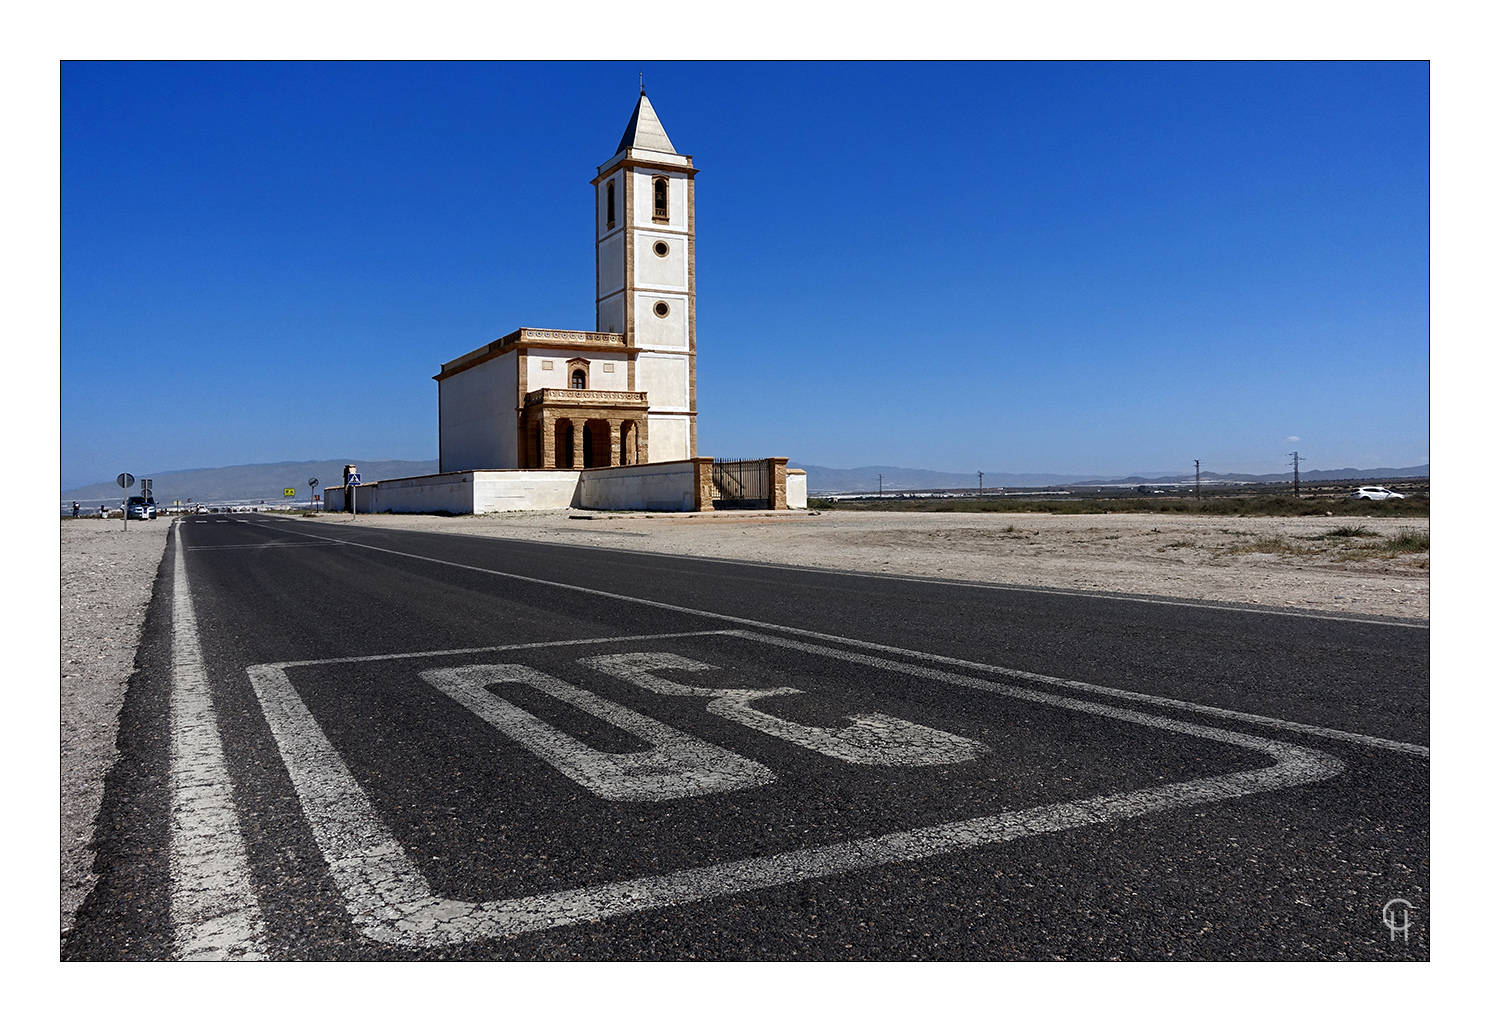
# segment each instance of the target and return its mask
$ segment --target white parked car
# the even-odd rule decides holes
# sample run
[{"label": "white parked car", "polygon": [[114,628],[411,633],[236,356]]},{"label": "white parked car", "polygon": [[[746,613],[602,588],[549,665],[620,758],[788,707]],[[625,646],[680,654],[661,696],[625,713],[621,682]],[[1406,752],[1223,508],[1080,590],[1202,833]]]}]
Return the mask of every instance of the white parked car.
[{"label": "white parked car", "polygon": [[1405,499],[1404,495],[1379,486],[1365,486],[1357,489],[1352,495],[1352,499],[1380,500],[1393,499]]}]

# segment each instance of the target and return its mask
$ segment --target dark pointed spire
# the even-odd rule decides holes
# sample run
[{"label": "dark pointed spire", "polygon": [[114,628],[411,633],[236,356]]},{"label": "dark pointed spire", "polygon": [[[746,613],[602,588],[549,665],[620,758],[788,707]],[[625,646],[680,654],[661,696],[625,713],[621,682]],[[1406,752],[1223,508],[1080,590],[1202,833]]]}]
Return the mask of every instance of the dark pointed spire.
[{"label": "dark pointed spire", "polygon": [[645,93],[644,84],[639,99],[616,151],[618,154],[627,149],[641,149],[672,154],[676,152]]}]

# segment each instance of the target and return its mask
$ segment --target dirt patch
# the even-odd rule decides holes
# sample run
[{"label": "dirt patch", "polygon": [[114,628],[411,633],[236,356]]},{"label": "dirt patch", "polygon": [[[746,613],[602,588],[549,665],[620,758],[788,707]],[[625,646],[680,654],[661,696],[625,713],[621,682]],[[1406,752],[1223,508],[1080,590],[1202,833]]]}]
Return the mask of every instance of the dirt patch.
[{"label": "dirt patch", "polygon": [[1245,518],[1143,513],[1070,516],[1041,513],[961,514],[853,511],[783,514],[741,512],[702,514],[590,513],[565,511],[516,512],[449,518],[417,515],[318,515],[318,520],[356,527],[403,528],[800,566],[1089,591],[1098,591],[1424,619],[1429,615],[1428,521],[1361,518]]},{"label": "dirt patch", "polygon": [[122,520],[72,519],[61,522],[61,672],[60,685],[61,741],[61,931],[70,928],[74,913],[95,882],[92,851],[88,847],[102,798],[104,778],[117,756],[116,737],[118,718],[168,531],[167,520],[131,522],[127,534]]}]

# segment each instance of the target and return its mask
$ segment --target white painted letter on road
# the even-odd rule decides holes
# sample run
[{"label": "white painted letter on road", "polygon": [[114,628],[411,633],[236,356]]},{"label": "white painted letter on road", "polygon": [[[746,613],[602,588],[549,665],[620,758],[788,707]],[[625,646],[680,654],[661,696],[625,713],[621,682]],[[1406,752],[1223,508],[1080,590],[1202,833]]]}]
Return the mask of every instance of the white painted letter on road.
[{"label": "white painted letter on road", "polygon": [[[424,671],[420,677],[468,708],[571,779],[603,798],[615,801],[658,801],[754,787],[772,783],[775,775],[766,766],[683,733],[667,725],[573,685],[519,664],[496,664]],[[608,753],[596,750],[487,690],[496,684],[524,684],[571,705],[596,718],[624,730],[653,747],[648,752]]]},{"label": "white painted letter on road", "polygon": [[722,689],[683,685],[656,676],[653,672],[666,669],[693,672],[712,670],[712,665],[664,652],[638,652],[589,657],[579,662],[658,694],[709,698],[708,712],[829,757],[856,764],[890,766],[921,766],[944,765],[972,760],[990,750],[983,743],[878,712],[850,717],[853,723],[842,728],[824,728],[797,723],[766,713],[750,704],[766,697],[802,694],[800,689],[785,687],[762,689]]}]

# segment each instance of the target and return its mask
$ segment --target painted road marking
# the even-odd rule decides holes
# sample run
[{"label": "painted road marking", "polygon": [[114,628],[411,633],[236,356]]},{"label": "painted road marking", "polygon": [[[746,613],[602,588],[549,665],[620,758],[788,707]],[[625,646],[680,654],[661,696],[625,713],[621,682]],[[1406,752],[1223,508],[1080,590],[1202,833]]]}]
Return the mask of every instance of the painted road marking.
[{"label": "painted road marking", "polygon": [[[771,784],[776,777],[768,767],[687,734],[577,686],[519,664],[496,664],[437,669],[420,673],[421,678],[465,706],[565,775],[602,798],[614,801],[661,801]],[[488,685],[525,684],[630,733],[653,747],[645,752],[607,753],[592,748],[486,689]]]},{"label": "painted road marking", "polygon": [[249,880],[246,851],[232,795],[198,635],[179,523],[175,523],[175,556],[172,599],[173,607],[171,716],[171,831],[170,835],[171,911],[176,957],[183,960],[260,959],[266,956],[262,917]]},{"label": "painted road marking", "polygon": [[[1240,721],[1255,725],[1425,757],[1429,757],[1429,749],[1425,746],[1169,698],[948,657],[768,622],[665,603],[653,600],[451,561],[352,541],[341,541],[343,545],[509,579],[607,598],[737,625],[794,635],[823,642],[831,642],[1006,676],[1164,708]],[[260,526],[294,535],[305,535],[291,530]],[[1352,622],[1366,625],[1385,624],[1381,622]]]},{"label": "painted road marking", "polygon": [[[1354,615],[1349,612],[1314,611],[1156,596],[1035,586],[853,570],[847,569],[771,563],[691,554],[657,554],[654,556],[776,570],[929,584],[933,585],[1064,596],[1195,609],[1300,618],[1330,622],[1426,630],[1431,627],[1431,622],[1408,619]],[[347,540],[327,540],[326,544],[356,546],[387,553],[400,552]],[[504,542],[545,546],[556,545],[540,540],[502,536],[497,538]],[[254,521],[244,522],[261,528],[302,536],[307,534]]]},{"label": "painted road marking", "polygon": [[191,551],[254,550],[333,546],[346,545],[335,541],[324,540],[280,541],[271,540],[263,543],[229,544],[207,544],[195,545],[185,548]]},{"label": "painted road marking", "polygon": [[[1027,836],[1134,818],[1156,812],[1278,790],[1335,777],[1345,766],[1334,756],[1283,742],[925,668],[751,632],[729,631],[724,634],[889,669],[1264,753],[1275,761],[1268,767],[1031,808],[629,880],[487,902],[469,902],[437,895],[375,810],[370,799],[290,683],[286,664],[257,664],[247,670],[321,854],[356,926],[369,939],[404,947],[432,948],[582,923],[650,909],[667,908],[721,896],[982,847]],[[523,644],[525,649],[572,644]]]},{"label": "painted road marking", "polygon": [[666,652],[641,652],[605,655],[581,659],[581,663],[659,694],[709,698],[706,711],[818,753],[852,763],[891,766],[947,765],[972,759],[990,751],[980,742],[879,713],[851,717],[854,723],[844,728],[824,728],[805,725],[768,714],[750,704],[765,697],[802,694],[804,690],[787,687],[768,689],[719,689],[684,685],[655,676],[655,670],[710,671],[714,666]]}]

